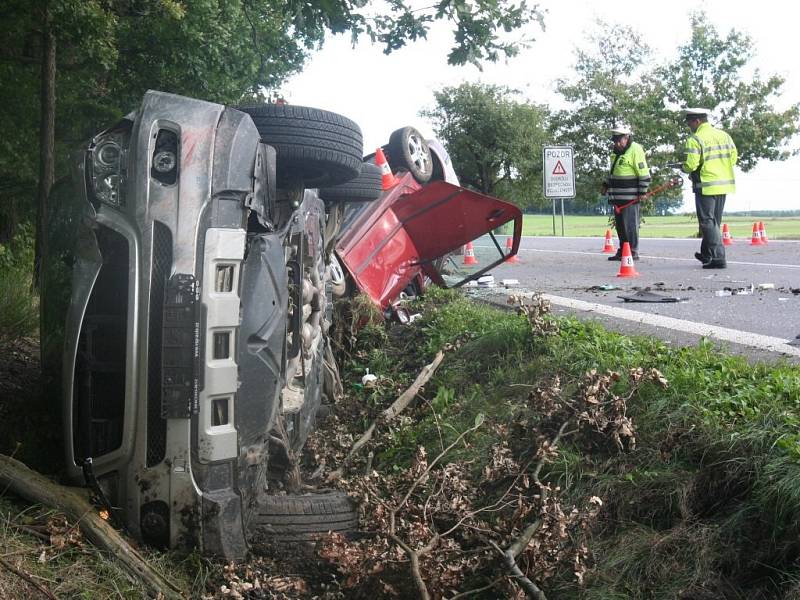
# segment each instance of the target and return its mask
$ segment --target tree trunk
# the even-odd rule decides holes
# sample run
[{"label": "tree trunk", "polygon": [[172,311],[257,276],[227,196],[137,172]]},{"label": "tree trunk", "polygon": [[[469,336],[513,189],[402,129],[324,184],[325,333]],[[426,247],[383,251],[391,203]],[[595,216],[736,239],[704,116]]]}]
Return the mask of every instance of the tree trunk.
[{"label": "tree trunk", "polygon": [[10,491],[29,501],[51,507],[67,515],[73,522],[77,522],[84,536],[92,543],[120,562],[127,572],[143,583],[147,588],[166,599],[178,599],[183,597],[178,588],[162,574],[154,569],[137,550],[130,545],[115,529],[99,516],[98,512],[79,491],[61,486],[52,482],[13,458],[0,454],[0,489]]},{"label": "tree trunk", "polygon": [[43,48],[41,68],[40,119],[40,163],[38,197],[38,206],[34,274],[34,286],[38,288],[40,283],[41,265],[47,250],[46,227],[48,216],[48,197],[54,181],[54,134],[56,98],[55,94],[56,76],[56,39],[51,28],[49,8],[45,8],[42,24],[43,28],[42,37]]}]

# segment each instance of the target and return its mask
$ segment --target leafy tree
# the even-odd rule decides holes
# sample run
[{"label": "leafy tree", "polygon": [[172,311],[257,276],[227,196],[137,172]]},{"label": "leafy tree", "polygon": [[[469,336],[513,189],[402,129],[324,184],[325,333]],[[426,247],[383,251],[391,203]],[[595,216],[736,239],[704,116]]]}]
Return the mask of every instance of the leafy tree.
[{"label": "leafy tree", "polygon": [[462,183],[486,194],[497,196],[513,201],[522,206],[531,206],[542,201],[542,145],[546,142],[548,111],[545,107],[523,103],[514,99],[518,93],[504,86],[464,83],[456,87],[447,87],[434,93],[436,106],[420,113],[433,121],[435,132],[447,147]]},{"label": "leafy tree", "polygon": [[[701,12],[691,18],[692,35],[688,44],[678,47],[675,60],[657,64],[651,51],[636,32],[629,28],[598,22],[598,34],[590,39],[590,50],[578,49],[574,80],[559,82],[559,91],[572,106],[554,117],[556,139],[575,144],[579,197],[591,206],[597,202],[599,182],[607,175],[609,151],[608,131],[615,123],[626,122],[633,128],[634,138],[644,146],[651,164],[657,167],[681,158],[681,151],[688,131],[678,110],[679,106],[706,106],[714,110],[720,125],[730,133],[741,153],[739,168],[748,172],[760,159],[783,160],[792,153],[785,146],[798,130],[798,104],[782,112],[774,110],[773,103],[780,94],[783,81],[778,75],[762,79],[758,71],[746,79],[748,63],[754,52],[750,38],[733,30],[723,39]],[[658,196],[644,207],[659,211],[681,205],[680,189],[674,189]],[[668,169],[655,169],[653,186],[659,185],[671,175]]]},{"label": "leafy tree", "polygon": [[319,47],[328,33],[350,33],[353,39],[365,34],[389,52],[425,36],[433,22],[446,19],[455,25],[453,48],[448,60],[453,64],[477,63],[515,54],[519,43],[506,42],[505,34],[541,17],[539,11],[515,0],[481,0],[469,3],[447,0],[422,9],[413,8],[403,0],[377,5],[367,0],[155,0],[5,0],[0,15],[0,119],[15,126],[3,136],[0,164],[0,243],[12,235],[20,215],[31,216],[38,188],[40,221],[46,218],[46,197],[54,176],[63,170],[54,161],[66,155],[65,149],[131,109],[146,89],[153,88],[232,104],[246,97],[265,97],[291,74],[300,70],[310,51]]},{"label": "leafy tree", "polygon": [[[589,38],[590,48],[576,50],[575,79],[571,81],[559,80],[558,90],[570,104],[571,108],[560,111],[553,120],[555,140],[575,145],[577,197],[573,204],[583,204],[586,210],[597,206],[600,198],[599,184],[607,177],[611,150],[610,128],[623,123],[631,126],[636,141],[642,144],[648,155],[649,162],[653,167],[674,160],[674,141],[666,137],[675,120],[663,104],[660,83],[652,74],[655,67],[652,50],[632,28],[598,21],[597,33]],[[682,202],[680,191],[674,189],[657,196],[656,201],[663,206],[679,207]],[[662,184],[671,174],[665,169],[653,168],[654,186]]]},{"label": "leafy tree", "polygon": [[794,104],[784,111],[776,111],[773,104],[780,94],[785,80],[774,74],[763,78],[757,69],[750,78],[745,79],[743,75],[753,54],[752,39],[733,29],[723,38],[703,13],[695,13],[691,17],[692,35],[689,43],[679,48],[677,60],[658,68],[654,76],[662,82],[666,97],[669,101],[686,106],[700,106],[713,109],[718,122],[734,139],[740,154],[738,166],[745,172],[751,170],[759,160],[786,160],[793,152],[786,148],[787,141],[798,132],[798,118],[800,114],[800,104]]}]

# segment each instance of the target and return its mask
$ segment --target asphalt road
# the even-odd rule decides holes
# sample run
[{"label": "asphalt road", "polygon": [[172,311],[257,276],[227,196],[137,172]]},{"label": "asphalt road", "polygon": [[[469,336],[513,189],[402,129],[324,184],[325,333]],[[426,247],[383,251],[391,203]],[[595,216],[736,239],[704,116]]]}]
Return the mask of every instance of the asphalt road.
[{"label": "asphalt road", "polygon": [[[723,270],[704,270],[693,255],[699,248],[699,240],[681,239],[641,239],[639,248],[640,258],[634,265],[640,276],[633,278],[616,277],[621,263],[608,261],[602,252],[603,238],[527,237],[522,240],[518,264],[504,264],[491,272],[498,284],[502,279],[519,279],[518,291],[543,293],[551,300],[556,313],[571,313],[580,317],[600,320],[609,327],[626,333],[655,335],[675,344],[695,344],[702,336],[711,339],[735,353],[742,353],[755,360],[783,358],[790,362],[800,363],[800,347],[786,344],[800,334],[800,241],[771,240],[767,246],[751,246],[748,241],[736,240],[727,249],[728,268]],[[683,298],[678,303],[630,303],[618,297],[648,290],[662,295]],[[506,289],[476,289],[476,295],[502,303]],[[486,242],[476,242],[476,248]]]}]

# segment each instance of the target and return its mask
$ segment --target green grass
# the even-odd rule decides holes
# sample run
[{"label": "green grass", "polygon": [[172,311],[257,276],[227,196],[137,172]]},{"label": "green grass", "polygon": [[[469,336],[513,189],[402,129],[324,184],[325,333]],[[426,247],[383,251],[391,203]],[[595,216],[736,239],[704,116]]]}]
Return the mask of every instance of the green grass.
[{"label": "green grass", "polygon": [[[57,598],[94,599],[101,598],[138,599],[148,597],[140,582],[134,581],[118,562],[90,544],[79,535],[73,533],[74,523],[63,525],[55,512],[37,505],[25,505],[0,493],[0,537],[4,544],[1,557],[45,587]],[[159,553],[143,546],[140,551],[153,567],[186,592],[186,597],[199,598],[205,590],[205,579],[209,571],[208,562],[194,555],[182,556],[175,553]],[[34,588],[18,575],[7,569],[0,569],[0,598],[38,598],[46,595],[33,592]],[[31,531],[40,533],[32,536]]]},{"label": "green grass", "polygon": [[[487,464],[493,447],[501,442],[497,432],[540,418],[526,407],[527,391],[558,374],[564,396],[573,393],[583,374],[592,369],[625,372],[635,367],[660,369],[670,384],[666,390],[645,384],[627,405],[636,428],[637,450],[610,454],[577,439],[563,444],[559,458],[547,468],[547,477],[577,505],[593,494],[604,499],[604,519],[589,543],[597,565],[584,589],[578,588],[568,568],[548,582],[548,598],[624,598],[642,600],[666,598],[796,598],[800,567],[795,559],[800,551],[800,368],[783,364],[750,364],[705,342],[691,348],[671,348],[652,338],[629,338],[574,319],[559,318],[560,334],[548,337],[532,336],[523,317],[472,303],[451,292],[432,291],[422,308],[422,339],[416,343],[427,359],[447,341],[460,340],[459,349],[450,353],[427,389],[437,415],[395,430],[391,444],[375,462],[401,466],[411,459],[415,445],[426,445],[430,455],[473,423],[477,414],[484,414],[489,425],[474,434],[469,445],[457,450],[452,460],[467,464],[478,474]],[[522,453],[530,451],[531,440],[514,440]],[[617,393],[624,394],[628,384],[623,376]]]},{"label": "green grass", "polygon": [[[728,224],[734,240],[750,240],[754,221],[763,221],[769,239],[800,239],[800,216],[790,217],[754,217],[733,215],[723,217],[723,222]],[[697,237],[698,226],[696,216],[687,214],[666,216],[646,216],[640,228],[640,237],[651,237],[684,238]],[[608,216],[564,215],[564,232],[565,236],[603,238],[606,229],[613,229]],[[524,215],[523,236],[553,236],[553,215]],[[555,224],[556,235],[561,236],[561,217],[557,214]]]},{"label": "green grass", "polygon": [[8,341],[35,334],[38,325],[39,311],[39,304],[38,297],[32,290],[31,270],[25,266],[14,266],[0,271],[0,342]]},{"label": "green grass", "polygon": [[0,343],[34,334],[38,326],[39,306],[38,295],[32,291],[32,278],[34,258],[34,248],[33,235],[30,227],[22,226],[16,237],[8,243],[0,245]]}]

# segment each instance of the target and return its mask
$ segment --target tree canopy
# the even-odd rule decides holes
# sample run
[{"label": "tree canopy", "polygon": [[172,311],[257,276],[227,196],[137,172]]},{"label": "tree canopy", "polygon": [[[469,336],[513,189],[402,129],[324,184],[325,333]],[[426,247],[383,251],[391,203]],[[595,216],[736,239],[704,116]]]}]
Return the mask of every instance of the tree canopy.
[{"label": "tree canopy", "polygon": [[[557,81],[557,89],[566,102],[566,108],[552,112],[546,106],[530,103],[508,87],[466,83],[434,92],[436,106],[420,114],[432,119],[436,133],[445,142],[464,185],[514,201],[524,207],[546,204],[541,191],[542,146],[548,143],[573,144],[576,158],[577,198],[570,203],[573,211],[589,210],[603,203],[599,188],[609,169],[611,127],[624,123],[632,127],[634,139],[644,146],[654,175],[654,188],[675,175],[667,165],[681,159],[683,144],[689,132],[679,109],[683,106],[711,107],[716,122],[731,134],[740,152],[739,168],[747,172],[761,160],[784,160],[793,152],[787,145],[798,130],[799,104],[779,111],[774,107],[782,92],[783,79],[775,75],[764,77],[749,65],[754,52],[751,39],[734,30],[722,37],[702,12],[691,16],[689,40],[667,60],[657,61],[651,49],[634,29],[601,21],[586,45],[577,49],[573,78]],[[646,210],[662,213],[683,205],[680,187],[660,193],[645,205]]]},{"label": "tree canopy", "polygon": [[542,146],[547,140],[548,111],[545,107],[526,103],[516,99],[519,93],[504,86],[465,83],[455,87],[446,87],[434,93],[436,105],[420,114],[433,120],[435,133],[446,145],[462,183],[486,194],[498,196],[515,201],[521,206],[531,206],[541,198]]},{"label": "tree canopy", "polygon": [[[0,242],[9,238],[21,212],[30,215],[35,204],[39,155],[63,159],[71,147],[131,109],[147,89],[159,89],[218,102],[235,103],[247,98],[266,97],[291,75],[301,69],[310,52],[320,47],[329,32],[369,37],[387,53],[425,37],[433,23],[446,20],[454,26],[452,49],[448,58],[451,64],[477,63],[515,54],[521,42],[506,40],[508,33],[543,17],[537,7],[513,0],[480,0],[468,3],[447,0],[422,8],[403,0],[379,4],[366,0],[97,0],[7,0],[0,9],[0,111],[4,123],[14,123],[0,140]],[[55,148],[46,153],[37,143],[44,120],[41,107],[48,84],[54,101]],[[53,61],[52,75],[45,77],[47,56]]]},{"label": "tree canopy", "polygon": [[[785,80],[775,75],[764,78],[749,66],[754,52],[752,40],[733,29],[723,38],[702,12],[691,17],[691,36],[689,42],[678,47],[674,58],[657,63],[651,50],[633,29],[600,22],[589,48],[576,51],[575,78],[558,82],[558,90],[570,106],[554,116],[556,140],[575,145],[579,196],[592,205],[599,197],[598,186],[608,171],[609,129],[622,121],[632,127],[635,139],[643,145],[655,170],[654,186],[671,176],[664,164],[680,159],[683,143],[688,133],[679,110],[680,106],[702,106],[713,110],[713,120],[732,136],[740,152],[739,169],[749,171],[762,159],[784,160],[792,153],[786,146],[798,130],[799,104],[794,104],[784,110],[774,108]],[[655,199],[662,206],[681,206],[680,192],[678,188]]]}]

